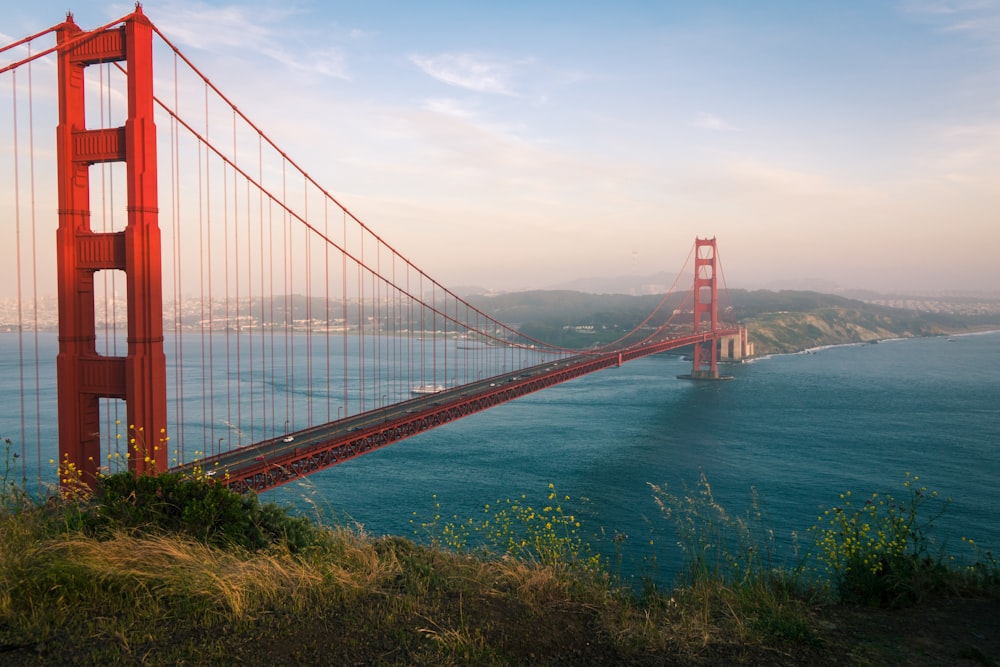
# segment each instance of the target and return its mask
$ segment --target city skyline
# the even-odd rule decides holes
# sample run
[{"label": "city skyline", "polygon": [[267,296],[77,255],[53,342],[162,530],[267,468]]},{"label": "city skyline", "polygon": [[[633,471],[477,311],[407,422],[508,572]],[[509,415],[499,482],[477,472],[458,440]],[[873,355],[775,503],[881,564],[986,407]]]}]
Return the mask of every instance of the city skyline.
[{"label": "city skyline", "polygon": [[[1000,190],[1000,87],[1000,1],[819,2],[597,3],[509,3],[495,7],[440,3],[202,3],[173,0],[143,3],[143,11],[206,75],[303,167],[362,220],[444,285],[509,291],[551,287],[594,276],[650,275],[679,271],[694,237],[717,237],[729,286],[752,288],[823,283],[888,292],[987,291],[1000,287]],[[7,10],[1,38],[5,43],[63,20],[67,6],[45,0]],[[131,11],[134,4],[87,1],[71,5],[77,24],[90,29]],[[47,231],[39,240],[39,270],[52,264]],[[14,239],[8,219],[0,237],[9,249]]]}]

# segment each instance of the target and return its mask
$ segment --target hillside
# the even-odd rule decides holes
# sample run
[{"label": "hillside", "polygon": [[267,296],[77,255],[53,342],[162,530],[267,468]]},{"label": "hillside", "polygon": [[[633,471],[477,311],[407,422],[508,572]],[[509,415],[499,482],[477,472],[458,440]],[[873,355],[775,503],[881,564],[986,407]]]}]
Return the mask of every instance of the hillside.
[{"label": "hillside", "polygon": [[784,353],[798,351],[819,346],[863,342],[872,342],[889,338],[924,336],[947,333],[953,330],[918,318],[871,313],[857,308],[828,307],[804,312],[767,313],[746,321],[758,354]]},{"label": "hillside", "polygon": [[[767,530],[749,529],[734,550],[713,541],[737,525],[714,508],[714,498],[660,496],[699,537],[681,584],[671,590],[622,587],[612,563],[595,556],[575,532],[573,516],[512,505],[471,523],[501,527],[479,547],[458,547],[455,523],[421,522],[430,545],[395,536],[372,537],[357,526],[323,526],[247,495],[239,496],[203,477],[185,478],[177,474],[135,478],[126,472],[102,478],[94,496],[78,491],[34,500],[2,477],[0,480],[0,664],[10,667],[53,665],[529,665],[674,665],[696,667],[712,665],[996,665],[1000,651],[997,561],[987,554],[968,567],[926,553],[920,540],[926,515],[866,514],[879,528],[907,537],[883,554],[879,577],[848,577],[852,569],[833,569],[830,580],[809,578],[825,560],[778,570],[757,555],[768,550]],[[835,527],[824,550],[842,548]],[[851,563],[855,565],[874,552],[863,550]]]},{"label": "hillside", "polygon": [[800,310],[780,310],[760,313],[741,319],[748,327],[758,354],[782,353],[793,352],[820,346],[875,341],[891,338],[939,335],[973,328],[973,324],[954,318],[883,307],[844,299],[846,303],[810,306],[806,305]]},{"label": "hillside", "polygon": [[[855,299],[809,291],[728,290],[728,301],[720,301],[720,308],[730,310],[738,321],[748,326],[758,354],[788,353],[820,346],[873,341],[890,338],[938,335],[1000,327],[1000,301],[972,309],[964,302],[950,307],[947,301],[935,300],[936,311],[892,307]],[[484,311],[540,340],[568,347],[584,348],[613,341],[642,323],[663,299],[660,295],[637,296],[559,291],[531,291],[473,298],[474,303]],[[684,308],[684,294],[671,296],[666,303],[666,312]]]}]

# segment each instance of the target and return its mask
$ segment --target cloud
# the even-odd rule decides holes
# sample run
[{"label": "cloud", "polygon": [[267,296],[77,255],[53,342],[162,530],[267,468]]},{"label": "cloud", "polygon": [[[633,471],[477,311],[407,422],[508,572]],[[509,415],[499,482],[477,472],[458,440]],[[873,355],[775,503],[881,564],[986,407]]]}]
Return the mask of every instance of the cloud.
[{"label": "cloud", "polygon": [[204,50],[218,51],[244,48],[248,45],[270,44],[273,40],[272,25],[284,17],[279,15],[273,15],[264,20],[255,12],[251,13],[246,8],[232,5],[228,6],[214,7],[199,3],[175,2],[163,5],[162,11],[150,12],[150,17],[172,42]]},{"label": "cloud", "polygon": [[[180,48],[186,46],[217,53],[252,52],[295,71],[344,79],[350,78],[345,58],[339,50],[326,44],[323,49],[309,49],[300,29],[292,27],[290,19],[297,18],[297,11],[293,7],[271,5],[252,7],[234,4],[221,6],[210,6],[202,3],[173,2],[164,4],[149,16],[169,39]],[[352,33],[348,36],[353,39],[362,35]]]},{"label": "cloud", "polygon": [[289,68],[294,70],[347,80],[351,79],[343,54],[336,49],[330,48],[318,51],[308,51],[304,57],[297,56],[285,49],[271,47],[261,48],[261,53]]},{"label": "cloud", "polygon": [[928,18],[942,25],[944,31],[965,34],[993,39],[1000,37],[1000,0],[910,0],[902,5],[904,11],[915,16]]},{"label": "cloud", "polygon": [[737,131],[738,128],[728,123],[718,116],[707,112],[700,112],[696,117],[694,121],[694,126],[703,129],[715,131]]},{"label": "cloud", "polygon": [[902,5],[907,11],[933,15],[951,15],[966,14],[970,12],[980,12],[1000,9],[1000,3],[996,0],[909,0]]},{"label": "cloud", "polygon": [[515,66],[523,63],[492,61],[481,55],[462,53],[447,53],[435,56],[411,55],[409,59],[424,73],[446,84],[476,92],[512,96],[516,95],[512,82]]},{"label": "cloud", "polygon": [[429,98],[423,102],[423,108],[428,111],[463,118],[469,118],[473,117],[473,106],[463,101],[450,98]]}]

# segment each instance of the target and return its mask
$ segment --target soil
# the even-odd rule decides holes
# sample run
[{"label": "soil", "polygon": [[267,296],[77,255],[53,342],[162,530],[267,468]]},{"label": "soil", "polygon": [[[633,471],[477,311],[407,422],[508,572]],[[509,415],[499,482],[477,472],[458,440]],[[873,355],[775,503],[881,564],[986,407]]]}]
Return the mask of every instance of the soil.
[{"label": "soil", "polygon": [[855,607],[837,607],[828,609],[818,620],[823,642],[825,665],[926,665],[931,666],[1000,665],[1000,599],[963,599],[945,598],[914,607],[895,610]]},{"label": "soil", "polygon": [[[873,666],[892,665],[953,667],[1000,666],[1000,599],[942,599],[899,610],[843,606],[820,607],[813,610],[815,634],[810,640],[766,645],[742,642],[721,632],[704,641],[684,641],[656,654],[622,654],[622,643],[601,634],[595,618],[584,609],[554,610],[544,618],[529,618],[522,607],[482,599],[455,602],[456,614],[483,640],[482,651],[440,652],[439,642],[447,637],[456,619],[439,619],[441,626],[426,618],[349,618],[333,607],[318,613],[311,624],[271,617],[264,619],[253,632],[211,629],[153,638],[144,646],[124,646],[103,655],[118,664],[238,664],[247,666],[308,665],[567,665],[580,666],[639,665],[674,665],[698,667],[710,665],[799,666]],[[1,646],[0,663],[4,666],[94,664],[92,645],[57,648],[55,641],[45,646]],[[205,647],[195,655],[177,655],[176,644]],[[107,646],[116,642],[94,637],[89,641]]]},{"label": "soil", "polygon": [[[945,599],[897,610],[863,607],[833,606],[816,609],[816,641],[767,646],[730,640],[722,633],[696,649],[687,641],[656,655],[624,655],[613,638],[601,636],[596,619],[577,609],[562,611],[556,609],[546,618],[527,618],[516,605],[494,604],[479,598],[478,604],[468,600],[464,613],[490,645],[502,645],[509,665],[570,665],[574,666],[647,665],[713,666],[722,665],[799,666],[873,666],[892,665],[952,667],[1000,665],[1000,599]],[[289,664],[437,664],[442,655],[429,646],[426,651],[410,642],[393,642],[392,631],[371,637],[345,636],[328,626],[327,634],[304,628],[289,646],[272,645],[277,651],[262,655],[259,648],[241,656],[249,664],[270,665]],[[496,664],[495,652],[447,654],[447,663],[461,665]],[[425,619],[412,619],[422,624],[425,641],[433,645],[439,629]]]}]

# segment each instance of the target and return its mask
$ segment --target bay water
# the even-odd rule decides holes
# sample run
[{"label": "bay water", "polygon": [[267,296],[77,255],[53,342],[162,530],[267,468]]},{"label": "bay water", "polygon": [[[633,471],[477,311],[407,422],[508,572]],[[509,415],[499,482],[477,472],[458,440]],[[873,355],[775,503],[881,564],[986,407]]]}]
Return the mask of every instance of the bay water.
[{"label": "bay water", "polygon": [[[876,491],[904,497],[905,473],[920,477],[919,484],[953,500],[934,528],[938,542],[959,555],[969,555],[960,538],[970,537],[995,555],[1000,538],[1000,331],[983,334],[886,341],[768,357],[723,368],[734,380],[708,383],[676,379],[691,366],[675,354],[649,357],[553,387],[412,438],[263,494],[260,498],[320,516],[322,521],[356,524],[372,535],[392,534],[426,540],[431,536],[420,527],[439,513],[445,519],[480,520],[485,506],[511,499],[546,505],[551,483],[565,512],[581,517],[580,535],[615,563],[620,558],[622,574],[670,582],[683,563],[675,532],[653,501],[651,482],[678,494],[695,493],[701,474],[710,484],[716,501],[735,517],[749,512],[755,492],[767,526],[787,551],[779,557],[791,562],[795,541],[808,548],[807,529],[847,491],[860,500]],[[0,335],[0,436],[16,438],[25,408],[43,414],[38,456],[32,457],[33,445],[25,447],[29,475],[54,483],[55,471],[47,459],[56,457],[54,368],[28,380],[28,390],[40,389],[26,408],[19,403],[18,337]],[[39,359],[54,358],[55,336],[44,334]]]},{"label": "bay water", "polygon": [[812,540],[807,533],[824,509],[843,504],[840,494],[849,491],[860,503],[873,492],[892,493],[899,501],[909,496],[903,486],[907,473],[951,503],[932,529],[939,546],[972,559],[960,538],[969,537],[995,554],[1000,542],[1000,332],[975,335],[882,341],[876,344],[831,347],[725,367],[733,381],[702,383],[677,379],[691,364],[672,354],[649,357],[554,387],[402,442],[263,495],[305,508],[317,503],[326,512],[356,523],[371,533],[426,537],[420,527],[439,511],[444,519],[481,519],[485,507],[523,496],[536,506],[545,505],[549,484],[553,484],[565,511],[584,517],[581,534],[613,562],[621,557],[622,573],[670,581],[683,564],[676,533],[654,503],[650,482],[679,495],[696,493],[700,475],[705,475],[716,501],[734,517],[751,512],[755,490],[766,526],[784,548],[781,564],[792,564],[796,539],[805,551]]}]

